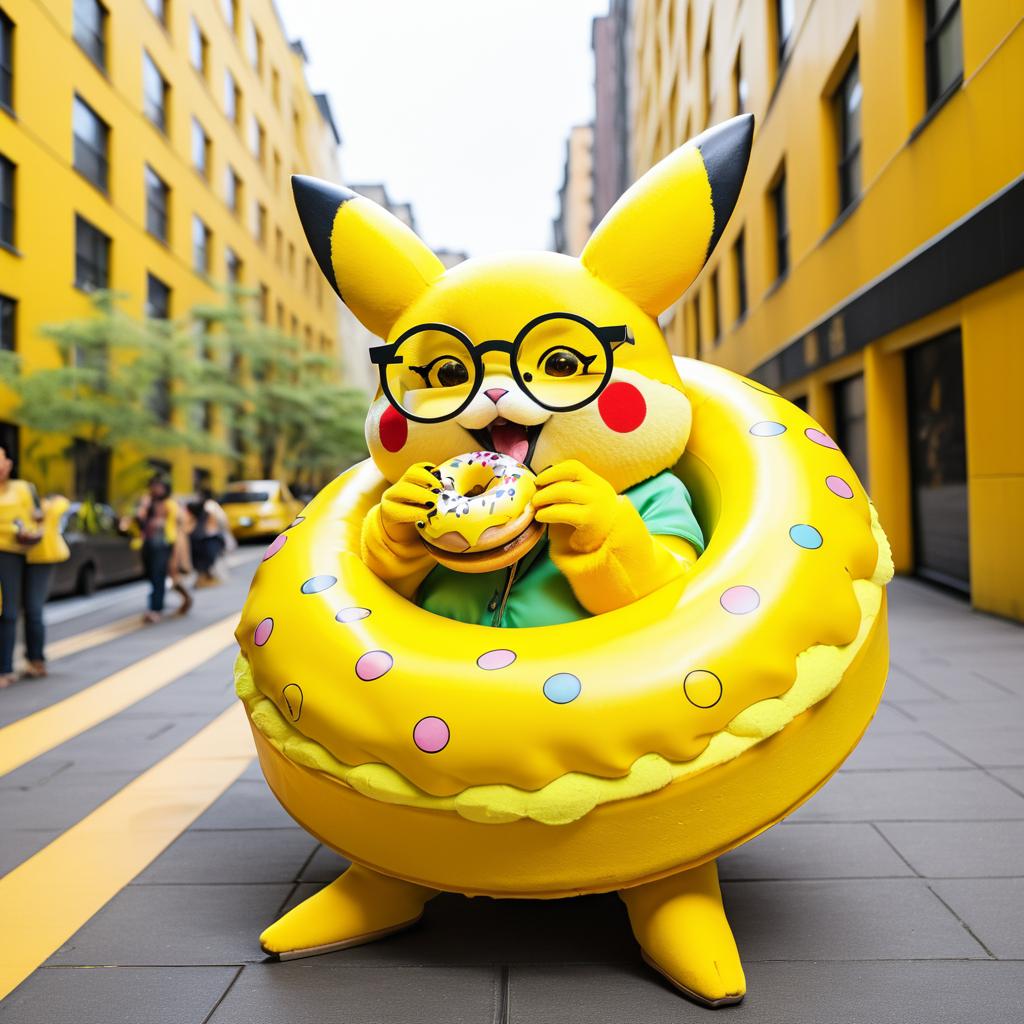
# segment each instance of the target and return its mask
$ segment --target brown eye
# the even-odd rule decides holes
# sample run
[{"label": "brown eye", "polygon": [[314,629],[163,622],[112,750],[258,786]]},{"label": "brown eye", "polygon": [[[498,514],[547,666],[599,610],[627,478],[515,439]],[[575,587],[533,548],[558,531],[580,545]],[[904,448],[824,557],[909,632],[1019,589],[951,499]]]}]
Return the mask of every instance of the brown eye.
[{"label": "brown eye", "polygon": [[437,379],[441,387],[455,387],[466,383],[470,377],[466,368],[460,361],[450,359],[439,364],[436,370]]},{"label": "brown eye", "polygon": [[579,358],[573,353],[566,350],[557,350],[546,357],[543,366],[544,372],[551,377],[568,377],[574,375],[580,370],[581,364]]}]

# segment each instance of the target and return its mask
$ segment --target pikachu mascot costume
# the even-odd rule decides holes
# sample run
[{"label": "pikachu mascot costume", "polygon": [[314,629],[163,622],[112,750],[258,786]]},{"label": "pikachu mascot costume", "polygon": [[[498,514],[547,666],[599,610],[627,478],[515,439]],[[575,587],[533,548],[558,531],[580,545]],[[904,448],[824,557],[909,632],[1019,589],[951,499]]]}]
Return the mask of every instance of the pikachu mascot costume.
[{"label": "pikachu mascot costume", "polygon": [[[746,992],[743,970],[719,893],[715,858],[776,823],[821,787],[857,743],[877,707],[888,664],[884,588],[892,573],[889,549],[867,496],[836,444],[807,415],[767,388],[709,364],[672,357],[656,321],[698,275],[734,208],[748,161],[753,125],[747,115],[712,128],[667,157],[628,190],[593,233],[580,258],[532,252],[468,261],[448,271],[412,232],[365,197],[307,177],[292,179],[300,217],[319,266],[352,312],[384,342],[369,351],[382,380],[365,425],[371,458],[328,485],[266,551],[241,618],[236,676],[268,784],[297,822],[353,862],[342,876],[265,930],[262,948],[284,960],[364,943],[414,924],[436,891],[530,899],[617,890],[646,961],[686,995],[708,1006],[736,1003]],[[480,562],[464,561],[488,531],[494,535]],[[515,546],[526,521],[533,532],[528,549]]]}]

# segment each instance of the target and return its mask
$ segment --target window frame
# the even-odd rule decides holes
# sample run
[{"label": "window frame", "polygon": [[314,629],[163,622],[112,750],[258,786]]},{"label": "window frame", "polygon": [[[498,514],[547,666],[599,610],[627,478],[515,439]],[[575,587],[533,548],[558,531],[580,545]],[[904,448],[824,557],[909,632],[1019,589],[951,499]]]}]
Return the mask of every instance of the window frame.
[{"label": "window frame", "polygon": [[0,351],[16,352],[17,348],[18,299],[0,292]]},{"label": "window frame", "polygon": [[711,339],[712,347],[717,347],[721,342],[722,333],[721,326],[720,303],[719,268],[715,267],[708,276],[708,296],[710,305],[712,334]]},{"label": "window frame", "polygon": [[[143,112],[148,122],[156,128],[163,134],[168,135],[170,85],[159,66],[147,50],[143,48]],[[160,85],[159,107],[155,109],[153,105],[154,99],[150,92],[150,86],[153,82],[149,72],[155,73]],[[154,117],[155,112],[158,116]]]},{"label": "window frame", "polygon": [[14,109],[14,37],[16,24],[4,10],[0,8],[0,107],[12,113]]},{"label": "window frame", "polygon": [[[209,72],[209,39],[193,13],[190,17],[189,44],[189,62],[192,67],[204,80],[208,80]],[[198,43],[199,50],[197,54],[195,48]],[[197,65],[196,61],[197,55],[200,61]]]},{"label": "window frame", "polygon": [[[773,223],[773,247],[775,262],[774,282],[780,282],[788,275],[791,265],[790,240],[790,231],[788,213],[788,198],[786,193],[787,177],[786,166],[782,164],[774,179],[774,184],[770,187],[769,192]],[[784,231],[780,229],[781,225],[785,227]],[[780,207],[782,214],[780,219]]]},{"label": "window frame", "polygon": [[237,80],[230,68],[225,66],[224,112],[227,119],[237,127],[242,123],[242,92]]},{"label": "window frame", "polygon": [[743,321],[749,309],[749,299],[746,264],[745,229],[740,228],[732,247],[733,268],[736,285],[736,322]]},{"label": "window frame", "polygon": [[[191,160],[193,168],[204,180],[209,181],[210,177],[212,160],[211,145],[211,138],[201,121],[193,114],[190,140]],[[202,140],[202,166],[196,162],[196,145],[199,138],[197,130]]]},{"label": "window frame", "polygon": [[[212,257],[212,230],[200,216],[194,213],[192,228],[192,268],[196,273],[205,277],[209,276]],[[198,233],[201,229],[202,233],[202,245],[203,259],[201,263],[198,258],[200,247],[200,239]]]},{"label": "window frame", "polygon": [[[794,33],[796,26],[796,16],[794,0],[772,0],[772,17],[774,36],[774,55],[776,71],[776,79],[781,78],[792,54]],[[783,36],[783,19],[784,9],[787,5],[790,13],[789,31]]]},{"label": "window frame", "polygon": [[[859,74],[859,54],[855,52],[832,96],[833,116],[835,120],[838,152],[837,165],[838,195],[839,203],[838,216],[842,214],[856,203],[862,191],[861,157],[863,140],[862,119],[863,90]],[[848,104],[851,78],[856,74],[856,88],[860,90],[861,97],[858,101],[858,136],[855,144],[851,149],[848,138],[850,123]],[[853,182],[850,173],[850,166],[855,164],[857,181]]]},{"label": "window frame", "polygon": [[[167,320],[171,318],[171,302],[172,290],[170,286],[156,275],[147,270],[146,279],[146,297],[145,314],[148,319]],[[153,304],[151,300],[154,284],[161,290],[166,300],[163,315],[158,315],[153,312]]]},{"label": "window frame", "polygon": [[3,153],[0,153],[0,246],[13,250],[16,248],[16,234],[17,224],[16,211],[17,189],[17,164]]},{"label": "window frame", "polygon": [[[147,233],[165,244],[169,243],[170,205],[171,187],[150,164],[146,163],[144,167],[144,184],[146,213],[145,222]],[[156,185],[159,189],[163,204],[154,203],[152,185]],[[153,219],[159,222],[161,230],[154,230]]]},{"label": "window frame", "polygon": [[[98,0],[73,0],[72,9],[72,38],[79,48],[96,67],[105,72],[107,68],[107,29],[109,21],[109,12],[106,6]],[[93,26],[85,24],[82,4],[90,4],[99,14],[99,26],[98,33]],[[85,39],[79,32],[86,33]],[[99,52],[94,52],[93,47]]]},{"label": "window frame", "polygon": [[[76,211],[75,216],[75,258],[74,287],[86,292],[110,288],[110,258],[112,246],[112,238]],[[82,273],[83,266],[100,270],[102,280],[98,281]],[[93,248],[99,242],[99,248],[92,252],[83,252],[82,242],[84,237]]]},{"label": "window frame", "polygon": [[[111,127],[77,91],[73,96],[72,119],[72,167],[84,179],[105,194],[109,194],[110,172],[110,149]],[[102,151],[97,151],[92,142],[76,133],[75,115],[80,106],[102,130]],[[97,164],[97,177],[103,180],[97,180],[88,174],[88,168],[79,161],[79,145]]]},{"label": "window frame", "polygon": [[[952,0],[944,14],[936,19],[934,14],[937,0],[924,0],[925,35],[924,39],[925,61],[925,88],[926,110],[930,112],[942,105],[963,84],[963,24],[961,0]],[[958,21],[961,38],[960,47],[960,69],[943,89],[938,89],[938,45],[940,37],[955,17]]]}]

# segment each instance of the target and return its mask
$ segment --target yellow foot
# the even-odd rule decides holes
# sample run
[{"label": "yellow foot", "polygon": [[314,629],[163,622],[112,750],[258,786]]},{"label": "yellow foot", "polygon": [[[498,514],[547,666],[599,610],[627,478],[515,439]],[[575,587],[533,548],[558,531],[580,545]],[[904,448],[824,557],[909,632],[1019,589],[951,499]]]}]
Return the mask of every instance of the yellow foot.
[{"label": "yellow foot", "polygon": [[626,904],[634,934],[641,946],[644,960],[688,998],[708,1007],[718,1007],[741,1002],[746,990],[744,974],[735,942],[723,909],[715,862],[655,882],[621,891],[620,896]]},{"label": "yellow foot", "polygon": [[434,890],[381,875],[354,863],[338,879],[291,910],[260,934],[260,944],[265,952],[281,960],[317,955],[367,943],[410,926],[420,919],[425,902],[437,894]]}]

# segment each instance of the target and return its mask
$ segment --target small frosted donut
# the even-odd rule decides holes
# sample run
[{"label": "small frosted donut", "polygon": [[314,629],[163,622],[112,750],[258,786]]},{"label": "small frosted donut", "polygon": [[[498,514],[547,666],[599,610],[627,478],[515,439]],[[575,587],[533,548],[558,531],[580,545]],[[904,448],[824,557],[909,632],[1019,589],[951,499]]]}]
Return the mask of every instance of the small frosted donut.
[{"label": "small frosted donut", "polygon": [[531,502],[536,490],[534,473],[509,455],[487,451],[475,451],[452,459],[435,468],[442,487],[435,506],[417,526],[420,535],[440,562],[462,571],[483,572],[509,564],[518,558],[535,543],[544,530],[535,520]]}]

